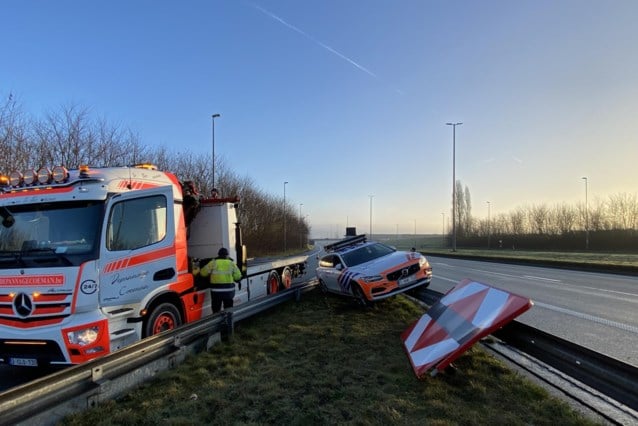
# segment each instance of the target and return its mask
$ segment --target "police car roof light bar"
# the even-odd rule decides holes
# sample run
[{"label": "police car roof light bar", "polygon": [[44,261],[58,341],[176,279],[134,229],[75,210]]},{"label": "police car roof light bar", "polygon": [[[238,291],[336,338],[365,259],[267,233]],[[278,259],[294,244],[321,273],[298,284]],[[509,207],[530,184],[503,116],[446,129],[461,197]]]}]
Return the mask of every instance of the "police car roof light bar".
[{"label": "police car roof light bar", "polygon": [[339,249],[357,244],[366,242],[366,234],[361,235],[353,236],[325,246],[324,249],[327,252],[335,251]]}]

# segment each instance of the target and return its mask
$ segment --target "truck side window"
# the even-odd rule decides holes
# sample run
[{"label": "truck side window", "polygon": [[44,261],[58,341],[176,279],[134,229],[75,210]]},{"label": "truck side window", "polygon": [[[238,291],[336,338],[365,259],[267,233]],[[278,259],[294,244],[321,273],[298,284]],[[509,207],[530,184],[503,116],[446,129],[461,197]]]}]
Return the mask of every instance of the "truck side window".
[{"label": "truck side window", "polygon": [[106,244],[108,250],[132,250],[156,243],[164,239],[166,235],[167,217],[166,198],[162,196],[154,196],[122,201],[114,205],[108,220]]}]

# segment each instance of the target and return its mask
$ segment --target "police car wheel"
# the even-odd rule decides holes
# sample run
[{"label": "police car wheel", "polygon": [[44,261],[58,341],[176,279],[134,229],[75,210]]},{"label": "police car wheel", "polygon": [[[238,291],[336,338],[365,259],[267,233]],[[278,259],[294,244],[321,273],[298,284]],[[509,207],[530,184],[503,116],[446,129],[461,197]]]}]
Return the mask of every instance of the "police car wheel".
[{"label": "police car wheel", "polygon": [[365,307],[371,306],[371,302],[369,301],[368,301],[359,285],[353,282],[352,284],[353,294],[358,305]]}]

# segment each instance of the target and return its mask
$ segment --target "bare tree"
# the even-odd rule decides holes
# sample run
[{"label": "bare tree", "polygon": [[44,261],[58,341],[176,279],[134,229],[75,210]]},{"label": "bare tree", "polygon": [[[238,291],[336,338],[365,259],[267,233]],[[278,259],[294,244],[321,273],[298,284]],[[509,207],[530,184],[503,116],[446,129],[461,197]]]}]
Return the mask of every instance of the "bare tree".
[{"label": "bare tree", "polygon": [[609,215],[612,229],[628,230],[633,229],[637,229],[638,221],[638,201],[635,194],[623,193],[620,194],[609,196],[608,207]]},{"label": "bare tree", "polygon": [[541,235],[546,233],[548,224],[549,210],[546,205],[540,204],[542,205],[534,205],[530,208],[529,213],[529,219],[532,226],[532,232],[536,233]]},{"label": "bare tree", "polygon": [[512,234],[517,235],[523,235],[526,231],[525,220],[527,216],[523,208],[517,208],[514,212],[510,212],[509,217],[510,229]]},{"label": "bare tree", "polygon": [[30,124],[26,118],[19,103],[14,95],[10,93],[0,104],[0,164],[1,170],[8,171],[19,169],[23,169],[29,166],[30,153],[33,149],[29,131]]},{"label": "bare tree", "polygon": [[572,207],[565,204],[561,204],[555,206],[552,211],[550,223],[557,234],[565,235],[572,231],[576,223],[578,215],[577,211]]}]

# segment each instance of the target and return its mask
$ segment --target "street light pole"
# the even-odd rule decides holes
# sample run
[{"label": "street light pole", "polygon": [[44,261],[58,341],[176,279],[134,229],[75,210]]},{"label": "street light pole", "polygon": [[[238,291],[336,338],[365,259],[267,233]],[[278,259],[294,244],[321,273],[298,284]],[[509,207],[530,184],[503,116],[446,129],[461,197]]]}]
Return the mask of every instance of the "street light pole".
[{"label": "street light pole", "polygon": [[589,248],[589,237],[588,216],[588,178],[586,177],[582,177],[582,178],[585,182],[585,196],[586,200],[585,207],[585,221],[586,241],[586,250],[590,249]]},{"label": "street light pole", "polygon": [[369,229],[370,239],[372,239],[372,203],[372,199],[374,195],[369,195],[370,201],[370,207],[369,211],[370,219]]},{"label": "street light pole", "polygon": [[215,189],[215,118],[220,117],[220,114],[217,113],[212,115],[212,176],[212,188]]},{"label": "street light pole", "polygon": [[487,201],[488,211],[488,217],[487,221],[488,231],[488,242],[487,247],[488,245],[488,251],[490,248],[491,228],[490,217],[490,201]]},{"label": "street light pole", "polygon": [[462,125],[462,122],[455,123],[447,123],[445,124],[453,126],[453,210],[452,214],[453,236],[453,244],[452,251],[455,252],[456,250],[456,194],[455,171],[455,129],[457,125]]},{"label": "street light pole", "polygon": [[300,248],[304,249],[303,248],[303,235],[302,237],[303,231],[301,211],[301,207],[303,206],[303,203],[300,203],[299,206],[299,228],[300,244]]},{"label": "street light pole", "polygon": [[285,254],[287,250],[286,229],[286,186],[288,183],[288,181],[284,181],[284,190],[283,195],[284,193],[283,212],[283,226],[284,250],[284,254]]}]

